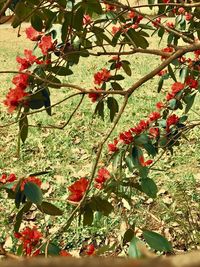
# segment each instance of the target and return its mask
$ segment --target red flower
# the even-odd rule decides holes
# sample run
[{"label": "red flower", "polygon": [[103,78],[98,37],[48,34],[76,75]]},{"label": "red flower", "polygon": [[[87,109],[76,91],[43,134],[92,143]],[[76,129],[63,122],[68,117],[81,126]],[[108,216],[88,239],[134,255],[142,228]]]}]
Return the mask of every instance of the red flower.
[{"label": "red flower", "polygon": [[120,69],[122,67],[122,63],[120,61],[120,57],[119,56],[115,56],[111,58],[113,59],[112,60],[116,61],[115,62],[115,67],[116,69]]},{"label": "red flower", "polygon": [[183,84],[179,82],[175,82],[172,86],[172,93],[175,94],[184,89],[184,84]]},{"label": "red flower", "polygon": [[153,21],[152,22],[153,26],[157,28],[159,25],[157,25],[161,23],[161,18],[159,17],[157,18]]},{"label": "red flower", "polygon": [[115,11],[116,7],[114,5],[106,4],[105,5],[106,7],[106,11]]},{"label": "red flower", "polygon": [[166,25],[168,28],[174,28],[175,26],[173,22],[167,22]]},{"label": "red flower", "polygon": [[103,185],[103,184],[106,180],[110,178],[110,174],[108,170],[106,168],[103,168],[99,169],[97,178],[95,178],[95,182],[96,180],[97,184],[95,184],[95,187],[99,189],[102,189]]},{"label": "red flower", "polygon": [[7,176],[4,172],[0,178],[0,183],[5,184],[6,184],[7,180]]},{"label": "red flower", "polygon": [[16,89],[10,89],[10,90],[6,96],[6,100],[3,101],[4,104],[8,107],[8,111],[11,112],[13,112],[21,103],[25,103],[25,97],[28,96],[28,93],[27,93],[22,89],[19,87],[14,88]]},{"label": "red flower", "polygon": [[185,12],[185,19],[188,21],[190,21],[192,18],[193,17],[191,13],[187,12]]},{"label": "red flower", "polygon": [[48,51],[53,50],[54,46],[54,44],[52,42],[52,38],[49,34],[48,36],[43,36],[40,41],[39,45],[38,45],[41,50],[43,54],[43,55],[47,55]]},{"label": "red flower", "polygon": [[192,76],[188,76],[185,81],[186,85],[187,85],[191,88],[197,89],[198,87],[198,80],[193,79],[193,77]]},{"label": "red flower", "polygon": [[[163,48],[162,51],[163,52],[168,53],[172,53],[173,52],[173,48],[171,47],[165,47],[167,48]],[[161,59],[166,59],[166,57],[165,56],[161,56]]]},{"label": "red flower", "polygon": [[131,128],[131,131],[135,133],[137,135],[141,134],[142,132],[146,130],[149,126],[149,121],[146,121],[142,120],[137,124],[139,125],[137,125],[133,128]]},{"label": "red flower", "polygon": [[87,189],[89,182],[89,180],[85,178],[80,178],[79,180],[75,182],[70,186],[69,185],[68,189],[71,193],[68,198],[68,200],[75,202],[79,202],[82,198],[84,194]]},{"label": "red flower", "polygon": [[118,146],[117,148],[118,140],[115,138],[113,142],[113,143],[108,144],[108,148],[109,152],[114,152],[118,151]]},{"label": "red flower", "polygon": [[20,68],[18,69],[21,71],[27,69],[33,64],[37,61],[37,57],[33,55],[31,50],[25,49],[24,52],[25,58],[17,57],[16,60],[19,64],[21,64]]},{"label": "red flower", "polygon": [[121,140],[125,143],[123,144],[131,144],[129,143],[133,142],[133,137],[131,131],[130,130],[122,133],[120,133],[119,138]]},{"label": "red flower", "polygon": [[21,191],[25,190],[24,189],[25,184],[29,182],[31,182],[35,184],[39,187],[41,187],[42,181],[40,179],[33,176],[31,176],[29,177],[24,179],[21,184]]},{"label": "red flower", "polygon": [[178,8],[178,13],[180,14],[184,14],[185,13],[185,9],[183,7],[179,7],[181,8]]},{"label": "red flower", "polygon": [[174,94],[170,93],[169,92],[166,96],[166,100],[168,101],[174,98],[176,96]]},{"label": "red flower", "polygon": [[143,167],[151,165],[153,162],[153,160],[150,160],[144,161],[144,157],[142,156],[140,156],[139,161],[140,163]]},{"label": "red flower", "polygon": [[171,115],[167,118],[166,123],[166,127],[167,125],[166,130],[169,131],[170,130],[170,126],[172,125],[176,125],[178,123],[179,119],[179,117],[174,114],[172,115]]},{"label": "red flower", "polygon": [[157,73],[158,76],[162,76],[166,74],[167,72],[167,70],[162,70]]},{"label": "red flower", "polygon": [[133,18],[136,16],[134,11],[129,11],[128,14],[128,18],[132,19]]},{"label": "red flower", "polygon": [[156,112],[152,112],[149,116],[150,121],[152,122],[157,120],[161,117],[160,113],[155,111]]},{"label": "red flower", "polygon": [[83,25],[87,25],[92,23],[92,20],[90,16],[88,15],[84,15],[83,20]]},{"label": "red flower", "polygon": [[25,33],[26,31],[27,38],[33,41],[38,41],[41,37],[42,33],[37,31],[31,26],[27,28],[26,27]]},{"label": "red flower", "polygon": [[[93,103],[97,101],[101,95],[102,94],[97,94],[93,92],[91,93],[89,93],[88,96],[91,100]],[[102,90],[100,88],[96,88],[95,86],[96,91]]]},{"label": "red flower", "polygon": [[157,138],[158,137],[160,132],[159,129],[160,128],[151,128],[150,127],[149,132],[150,137],[155,138]]},{"label": "red flower", "polygon": [[104,82],[108,81],[108,80],[111,76],[110,71],[105,68],[102,69],[102,70],[94,74],[94,83],[100,85]]},{"label": "red flower", "polygon": [[25,90],[28,85],[28,82],[29,76],[25,74],[20,74],[16,75],[14,78],[13,76],[12,83],[14,84],[18,87],[19,87],[23,90]]},{"label": "red flower", "polygon": [[[0,178],[0,183],[4,184],[8,183],[12,183],[13,182],[17,179],[15,174],[11,173],[8,177],[7,174],[3,173],[1,177]],[[14,187],[16,186],[15,184]]]},{"label": "red flower", "polygon": [[71,257],[72,256],[69,252],[65,250],[61,250],[59,254],[60,256],[69,257],[70,256]]},{"label": "red flower", "polygon": [[119,27],[113,26],[112,29],[112,33],[114,36],[117,32],[121,30],[121,28]]},{"label": "red flower", "polygon": [[39,254],[40,252],[41,251],[37,250],[33,253],[33,251],[39,243],[40,239],[42,238],[42,234],[38,231],[36,227],[34,227],[31,229],[30,227],[26,227],[21,233],[15,233],[14,235],[16,238],[21,240],[22,242],[23,249],[25,253],[25,255],[30,256],[35,256]]},{"label": "red flower", "polygon": [[86,249],[85,253],[89,256],[93,255],[95,252],[95,248],[94,244],[91,244],[87,246]]},{"label": "red flower", "polygon": [[162,0],[164,4],[165,3],[169,3],[171,1],[169,0]]},{"label": "red flower", "polygon": [[156,108],[160,110],[160,109],[164,108],[165,105],[161,102],[157,102],[159,103],[156,103]]}]

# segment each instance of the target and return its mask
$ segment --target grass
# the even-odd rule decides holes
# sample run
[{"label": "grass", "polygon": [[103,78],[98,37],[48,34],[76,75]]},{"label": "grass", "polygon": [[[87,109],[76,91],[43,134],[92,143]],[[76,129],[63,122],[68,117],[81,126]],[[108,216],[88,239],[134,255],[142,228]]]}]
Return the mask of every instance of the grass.
[{"label": "grass", "polygon": [[[25,144],[21,146],[20,158],[17,157],[17,131],[19,127],[15,124],[9,127],[0,128],[1,137],[0,142],[0,173],[7,172],[15,172],[19,178],[35,172],[47,170],[49,174],[42,176],[47,198],[67,211],[62,218],[53,218],[33,211],[33,223],[39,219],[42,228],[49,226],[51,231],[55,231],[68,216],[72,206],[66,203],[67,193],[67,185],[78,178],[89,175],[95,156],[97,144],[103,137],[110,124],[107,113],[105,121],[93,116],[95,105],[86,97],[83,104],[70,123],[64,130],[30,127],[29,136]],[[199,199],[200,181],[199,171],[200,153],[199,131],[196,129],[188,135],[190,141],[182,140],[182,147],[174,151],[174,155],[168,155],[160,162],[158,168],[165,170],[152,172],[152,177],[157,181],[160,192],[159,197],[154,200],[149,199],[143,195],[135,195],[133,199],[133,205],[127,212],[127,216],[130,216],[130,220],[138,225],[161,232],[173,242],[175,249],[180,250],[198,248],[199,238],[198,230],[199,226],[198,222],[200,198]],[[162,99],[165,94],[157,94],[157,86],[158,78],[156,77],[146,83],[133,94],[119,124],[111,136],[110,140],[117,136],[119,132],[128,129],[155,109],[155,103]],[[124,217],[120,223],[120,214],[122,217],[122,209],[118,208],[119,217],[113,219],[96,217],[92,228],[74,227],[79,224],[78,218],[66,234],[64,242],[68,248],[76,247],[81,244],[84,239],[91,236],[95,239],[105,233],[109,233],[107,239],[108,240],[119,235],[119,222],[122,226]],[[0,29],[0,43],[1,49],[0,54],[1,70],[16,70],[16,64],[14,59],[17,54],[22,54],[24,48],[33,48],[33,44],[25,39],[23,28],[20,39],[16,37],[16,30],[10,29]],[[77,84],[86,88],[91,88],[93,81],[93,74],[102,67],[108,66],[106,57],[93,58],[82,59],[80,64],[74,68],[74,75],[66,77],[65,81]],[[30,117],[30,125],[37,125],[62,124],[67,120],[80,99],[74,98],[53,109],[53,116],[49,117],[45,112],[38,113]],[[131,61],[132,70],[134,74],[123,81],[122,86],[127,88],[159,63],[159,58],[141,55],[123,57]],[[8,202],[11,207],[13,202],[5,200],[6,195],[0,190],[0,196],[2,204],[0,208],[0,228],[2,233],[12,233],[10,225],[17,209],[7,209]],[[12,74],[0,74],[0,98],[2,102],[11,84]],[[70,93],[71,89],[52,89],[52,103],[57,102]],[[5,107],[1,103],[0,110],[1,125],[8,123],[14,119],[15,114],[8,114]],[[199,99],[197,99],[193,108],[198,114],[199,110]],[[100,161],[101,166],[106,159],[106,148]],[[157,46],[157,39],[151,39],[151,47]],[[197,118],[195,114],[191,112],[192,118]],[[169,85],[165,84],[164,90],[168,89]],[[2,234],[2,240],[6,235]]]}]

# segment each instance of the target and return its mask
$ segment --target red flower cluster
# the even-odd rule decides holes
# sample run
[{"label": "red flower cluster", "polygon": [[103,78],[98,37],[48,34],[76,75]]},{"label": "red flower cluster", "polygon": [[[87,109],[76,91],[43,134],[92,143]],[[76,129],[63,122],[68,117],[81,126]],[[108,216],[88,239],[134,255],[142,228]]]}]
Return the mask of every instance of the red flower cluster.
[{"label": "red flower cluster", "polygon": [[145,131],[149,126],[149,121],[141,120],[135,127],[131,128],[131,131],[137,135],[138,135]]},{"label": "red flower cluster", "polygon": [[118,146],[117,148],[118,140],[116,137],[113,142],[113,143],[108,144],[108,148],[109,152],[113,152],[111,153],[118,151]]},{"label": "red flower cluster", "polygon": [[112,57],[112,60],[115,61],[115,67],[116,69],[120,69],[122,66],[122,64],[120,60],[121,60],[119,56],[116,56]]},{"label": "red flower cluster", "polygon": [[95,248],[94,244],[91,244],[87,245],[85,252],[88,256],[94,255],[95,253]]},{"label": "red flower cluster", "polygon": [[168,133],[170,130],[170,126],[172,125],[176,125],[179,121],[179,117],[177,115],[173,114],[174,115],[171,115],[167,118],[166,123],[166,129]]},{"label": "red flower cluster", "polygon": [[19,232],[14,234],[16,238],[22,241],[22,244],[24,252],[26,256],[37,256],[40,252],[40,250],[36,248],[39,243],[41,238],[42,238],[42,234],[38,231],[36,227],[34,227],[31,229],[30,227],[26,227],[23,231],[19,233]]},{"label": "red flower cluster", "polygon": [[[101,95],[102,94],[98,94],[91,92],[93,93],[89,93],[88,96],[91,100],[93,103],[97,101]],[[95,86],[96,91],[102,90],[100,88],[96,88]]]},{"label": "red flower cluster", "polygon": [[80,178],[79,180],[75,182],[70,186],[69,185],[68,190],[72,193],[68,196],[68,200],[75,202],[79,202],[83,197],[84,194],[87,189],[89,182],[89,180],[85,178]]},{"label": "red flower cluster", "polygon": [[0,183],[4,184],[13,182],[14,181],[17,179],[15,174],[11,173],[9,176],[6,174],[4,172],[0,178]]},{"label": "red flower cluster", "polygon": [[20,187],[22,192],[24,189],[25,184],[29,182],[31,182],[35,184],[39,187],[41,187],[42,183],[42,181],[40,179],[33,176],[29,176],[31,177],[26,178],[22,181],[21,185],[22,186]]},{"label": "red flower cluster", "polygon": [[27,93],[22,89],[19,87],[14,88],[16,89],[11,89],[10,87],[10,90],[6,96],[6,100],[3,101],[3,102],[8,108],[8,112],[12,112],[21,104],[26,103],[25,98],[27,95],[28,97],[28,93]]},{"label": "red flower cluster", "polygon": [[165,107],[164,103],[160,102],[156,103],[156,108],[159,110],[163,109]]},{"label": "red flower cluster", "polygon": [[106,168],[102,168],[100,169],[99,169],[97,178],[95,178],[96,183],[95,186],[96,188],[101,189],[102,189],[103,185],[106,181],[106,180],[110,178],[110,173]]},{"label": "red flower cluster", "polygon": [[159,112],[156,111],[152,112],[149,116],[150,123],[151,122],[158,120],[161,116]]},{"label": "red flower cluster", "polygon": [[153,162],[153,160],[149,160],[145,161],[144,158],[144,156],[140,156],[139,159],[140,164],[144,167],[147,166],[151,165]]},{"label": "red flower cluster", "polygon": [[157,18],[153,21],[152,22],[153,26],[157,28],[158,27],[159,27],[160,22],[161,24],[161,18],[159,17]]},{"label": "red flower cluster", "polygon": [[83,25],[88,25],[92,23],[93,22],[91,17],[88,15],[84,15],[83,20]]},{"label": "red flower cluster", "polygon": [[128,145],[129,144],[133,142],[133,136],[130,130],[129,131],[125,131],[125,132],[119,134],[119,138],[123,143]]},{"label": "red flower cluster", "polygon": [[156,128],[153,127],[149,129],[149,137],[152,138],[156,138],[160,135],[160,131],[159,128],[156,127]]},{"label": "red flower cluster", "polygon": [[[165,47],[167,48],[163,48],[162,51],[163,52],[167,53],[171,53],[175,50],[171,47]],[[161,56],[161,60],[166,59],[166,57],[165,56]]]},{"label": "red flower cluster", "polygon": [[185,85],[179,82],[175,82],[172,86],[172,88],[171,86],[172,91],[166,95],[166,100],[168,101],[174,98],[175,98],[176,94],[182,90],[183,90],[185,86],[183,86]]},{"label": "red flower cluster", "polygon": [[43,54],[43,55],[47,55],[48,51],[52,51],[53,50],[55,46],[53,42],[52,43],[52,39],[51,35],[43,35],[43,33],[41,32],[36,31],[33,27],[30,27],[26,29],[26,32],[27,38],[33,41],[39,41],[38,47],[40,48]]},{"label": "red flower cluster", "polygon": [[119,31],[121,30],[121,27],[119,27],[113,26],[112,29],[112,34],[114,35]]},{"label": "red flower cluster", "polygon": [[52,37],[49,35],[46,36],[46,35],[42,37],[38,45],[41,50],[43,54],[43,55],[47,55],[48,51],[52,51],[54,48],[54,43],[52,41]]},{"label": "red flower cluster", "polygon": [[29,27],[25,29],[27,30],[25,30],[27,38],[31,40],[32,41],[37,41],[41,38],[42,34],[42,32],[39,32],[35,30],[32,26]]},{"label": "red flower cluster", "polygon": [[191,88],[192,89],[198,89],[198,80],[195,80],[192,76],[188,76],[185,81],[185,84]]},{"label": "red flower cluster", "polygon": [[108,81],[108,80],[111,76],[110,71],[105,68],[102,69],[102,70],[94,74],[94,83],[100,85],[104,82]]},{"label": "red flower cluster", "polygon": [[43,63],[42,62],[38,60],[36,56],[32,54],[32,50],[25,49],[24,52],[24,54],[25,58],[17,57],[16,60],[19,64],[21,64],[19,68],[20,71],[27,69],[35,63],[39,64]]}]

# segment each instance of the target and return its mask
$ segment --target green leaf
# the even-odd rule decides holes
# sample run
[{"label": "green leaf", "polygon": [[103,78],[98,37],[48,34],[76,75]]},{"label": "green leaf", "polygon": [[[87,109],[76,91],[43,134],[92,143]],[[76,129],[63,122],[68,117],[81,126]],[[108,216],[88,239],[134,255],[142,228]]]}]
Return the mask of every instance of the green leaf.
[{"label": "green leaf", "polygon": [[104,119],[104,102],[103,101],[99,101],[95,109],[95,112],[94,113],[99,115],[102,119],[103,121]]},{"label": "green leaf", "polygon": [[189,94],[184,97],[184,101],[186,104],[185,113],[188,113],[191,108],[193,105],[195,98],[196,94],[190,95]]},{"label": "green leaf", "polygon": [[46,109],[47,114],[50,116],[52,115],[51,110],[51,104],[50,97],[50,93],[48,89],[49,88],[44,88],[41,92],[44,98],[44,105]]},{"label": "green leaf", "polygon": [[24,187],[24,193],[25,195],[31,202],[36,204],[37,205],[41,205],[42,203],[42,192],[40,188],[36,184],[31,182],[27,182]]},{"label": "green leaf", "polygon": [[156,185],[154,181],[153,180],[149,178],[144,178],[146,179],[141,179],[141,187],[143,192],[147,195],[152,198],[156,198],[158,190]]},{"label": "green leaf", "polygon": [[55,74],[61,76],[65,76],[73,74],[72,70],[67,67],[59,66],[54,66],[56,67],[53,67],[49,70],[51,71]]},{"label": "green leaf", "polygon": [[122,67],[125,73],[129,76],[133,75],[132,74],[132,73],[131,69],[129,65],[131,64],[129,63],[128,65],[127,63],[122,61]]},{"label": "green leaf", "polygon": [[129,229],[131,228],[127,229],[124,235],[123,240],[123,245],[124,245],[129,242],[133,239],[135,234],[133,229]]},{"label": "green leaf", "polygon": [[177,82],[177,80],[175,76],[174,72],[171,66],[170,65],[169,63],[168,67],[168,71],[172,79],[176,82]]},{"label": "green leaf", "polygon": [[14,227],[14,231],[17,232],[18,232],[22,221],[23,215],[25,213],[29,211],[32,205],[32,203],[31,202],[27,202],[17,214],[16,217]]},{"label": "green leaf", "polygon": [[111,122],[112,122],[115,116],[115,115],[119,110],[119,108],[118,103],[114,97],[108,97],[107,101],[107,105],[110,111],[110,118]]},{"label": "green leaf", "polygon": [[161,235],[155,232],[150,231],[146,230],[143,231],[143,236],[145,240],[152,249],[154,249],[158,251],[167,252],[172,252],[172,250],[173,250],[171,245],[167,239]]},{"label": "green leaf", "polygon": [[48,77],[48,82],[49,80],[48,86],[52,88],[60,88],[61,87],[60,84],[61,86],[61,81],[59,79],[52,75],[51,75],[49,76]]},{"label": "green leaf", "polygon": [[136,47],[140,47],[144,49],[146,49],[149,45],[148,41],[138,32],[137,33],[134,29],[130,28],[127,32],[127,40],[128,42],[132,41],[136,46]]},{"label": "green leaf", "polygon": [[179,76],[180,78],[180,82],[183,83],[185,82],[185,79],[188,75],[188,67],[185,67],[181,69],[180,72]]},{"label": "green leaf", "polygon": [[133,172],[134,168],[134,165],[133,160],[131,156],[132,155],[128,155],[125,159],[126,164],[130,172]]},{"label": "green leaf", "polygon": [[164,80],[162,76],[161,77],[158,83],[158,87],[157,91],[159,94],[163,86]]},{"label": "green leaf", "polygon": [[124,80],[124,76],[123,76],[119,74],[113,76],[108,80]]},{"label": "green leaf", "polygon": [[42,32],[43,26],[43,22],[40,16],[35,13],[34,13],[31,18],[31,24],[34,29],[40,32],[41,30]]},{"label": "green leaf", "polygon": [[118,91],[122,90],[123,90],[123,89],[119,83],[115,82],[111,82],[111,85],[114,90],[120,90]]},{"label": "green leaf", "polygon": [[20,137],[23,143],[24,143],[27,138],[28,134],[28,119],[26,114],[24,113],[23,112],[20,118],[19,124],[20,136]]},{"label": "green leaf", "polygon": [[128,251],[128,256],[131,258],[137,258],[135,259],[141,258],[142,254],[139,249],[137,245],[137,243],[141,242],[138,238],[134,236],[131,241],[130,244]]},{"label": "green leaf", "polygon": [[91,198],[90,207],[91,207],[93,211],[98,211],[102,213],[103,215],[108,216],[113,210],[113,206],[108,201],[108,200],[100,198],[102,197],[97,196]]},{"label": "green leaf", "polygon": [[142,134],[144,133],[140,134],[140,135],[135,137],[134,142],[136,145],[143,145],[149,143],[149,139],[150,140],[147,134]]},{"label": "green leaf", "polygon": [[157,151],[155,147],[150,140],[149,143],[144,144],[143,146],[146,151],[147,151],[148,155],[150,155],[154,157],[158,152]]},{"label": "green leaf", "polygon": [[83,28],[83,21],[84,11],[82,7],[79,7],[76,12],[74,17],[74,21],[73,25],[76,30],[79,31]]},{"label": "green leaf", "polygon": [[52,204],[48,202],[42,201],[44,202],[40,203],[42,204],[37,206],[40,211],[46,214],[48,214],[54,216],[59,216],[63,214],[63,211],[59,209],[59,208]]},{"label": "green leaf", "polygon": [[85,205],[83,215],[83,226],[87,226],[86,225],[90,226],[92,224],[93,220],[93,212],[91,208],[90,209],[90,205]]},{"label": "green leaf", "polygon": [[171,110],[175,110],[177,105],[177,100],[173,98],[174,99],[171,99],[168,103],[168,105]]},{"label": "green leaf", "polygon": [[46,251],[46,245],[47,247],[47,255],[51,255],[58,256],[60,254],[60,250],[59,246],[56,245],[52,243],[44,243],[41,248],[41,251],[45,253]]}]

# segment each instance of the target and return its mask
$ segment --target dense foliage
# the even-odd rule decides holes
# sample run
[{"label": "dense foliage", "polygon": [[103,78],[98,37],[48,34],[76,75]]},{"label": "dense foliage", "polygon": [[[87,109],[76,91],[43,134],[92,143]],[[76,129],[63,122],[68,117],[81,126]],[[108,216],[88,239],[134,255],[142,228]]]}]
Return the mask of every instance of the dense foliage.
[{"label": "dense foliage", "polygon": [[[28,137],[29,123],[29,117],[33,114],[44,111],[51,117],[53,108],[72,98],[81,98],[66,124],[56,127],[62,129],[66,127],[83,102],[85,97],[89,97],[95,107],[95,114],[103,119],[105,109],[109,111],[111,125],[108,131],[99,143],[90,177],[81,177],[68,187],[69,194],[67,200],[72,207],[63,225],[54,233],[45,232],[35,226],[31,227],[27,226],[22,229],[23,216],[34,206],[43,213],[55,216],[63,215],[64,211],[46,200],[43,195],[42,182],[39,177],[43,172],[34,173],[20,177],[13,173],[3,173],[0,179],[0,189],[7,192],[7,197],[13,200],[18,211],[14,219],[14,237],[19,240],[18,255],[35,256],[39,254],[59,254],[65,256],[71,255],[59,245],[59,235],[67,231],[73,221],[79,216],[79,223],[86,227],[90,227],[96,215],[109,216],[115,212],[115,202],[124,199],[131,205],[132,201],[132,194],[145,194],[151,198],[156,198],[158,190],[156,183],[151,177],[155,165],[166,152],[173,153],[174,147],[180,147],[180,138],[185,137],[185,133],[199,125],[199,121],[190,121],[188,114],[200,89],[199,80],[200,45],[199,40],[200,4],[192,1],[182,1],[178,3],[168,0],[149,0],[146,4],[137,5],[131,2],[125,4],[116,1],[82,0],[84,1],[68,0],[43,1],[35,0],[21,0],[19,1],[0,1],[0,17],[10,7],[14,12],[12,24],[14,28],[19,27],[22,22],[30,20],[31,26],[26,29],[27,38],[36,45],[34,51],[24,48],[24,57],[16,57],[19,67],[12,80],[13,88],[10,88],[5,98],[4,103],[19,125],[19,135],[21,142],[25,142]],[[156,75],[160,76],[157,91],[161,91],[164,83],[171,84],[165,99],[157,103],[155,109],[145,119],[141,113],[141,121],[120,133],[111,143],[107,141],[121,118],[130,98],[146,82]],[[90,89],[74,84],[62,82],[62,78],[73,74],[73,66],[79,64],[81,58],[107,56],[109,68],[105,67],[94,71],[94,82]],[[124,55],[133,55],[138,53],[150,54],[160,58],[160,63],[157,67],[127,88],[123,88],[121,81],[134,74],[131,66],[132,62],[122,59]],[[135,229],[135,225],[129,223],[121,244],[95,247],[93,243],[83,246],[84,255],[102,254],[109,251],[116,251],[119,245],[121,250],[129,248],[128,253],[131,257],[141,256],[136,245],[139,241]],[[152,249],[163,252],[172,252],[172,245],[161,235],[146,229],[141,229],[143,239]],[[161,39],[166,38],[166,47],[159,49],[149,48],[149,37],[155,35]],[[51,105],[51,91],[66,88],[66,97],[61,101]],[[104,166],[99,165],[102,149],[107,145],[107,160]],[[156,7],[157,13],[153,18],[142,11],[147,7],[151,10]],[[173,19],[168,21],[168,17],[173,14]]]}]

